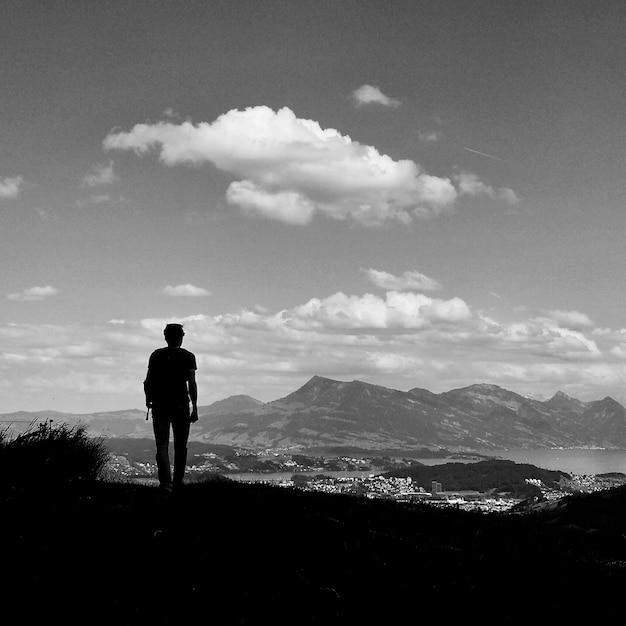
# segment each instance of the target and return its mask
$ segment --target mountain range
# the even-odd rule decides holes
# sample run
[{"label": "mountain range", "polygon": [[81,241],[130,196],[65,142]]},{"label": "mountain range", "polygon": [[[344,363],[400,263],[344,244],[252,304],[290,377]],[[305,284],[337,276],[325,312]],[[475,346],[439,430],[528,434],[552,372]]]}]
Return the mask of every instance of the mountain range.
[{"label": "mountain range", "polygon": [[[421,388],[402,391],[360,381],[342,382],[314,375],[305,385],[283,398],[265,403],[245,395],[236,395],[199,408],[199,422],[192,427],[192,440],[256,449],[279,448],[328,449],[349,447],[377,451],[394,450],[408,451],[423,448],[462,451],[507,448],[565,447],[597,447],[626,449],[626,408],[610,397],[585,403],[559,392],[546,401],[528,398],[491,384],[478,384],[437,394]],[[20,431],[30,423],[43,420],[85,425],[91,434],[115,437],[152,437],[152,430],[144,410],[133,409],[125,411],[75,414],[46,411],[36,413],[22,412],[0,415],[0,421]]]}]

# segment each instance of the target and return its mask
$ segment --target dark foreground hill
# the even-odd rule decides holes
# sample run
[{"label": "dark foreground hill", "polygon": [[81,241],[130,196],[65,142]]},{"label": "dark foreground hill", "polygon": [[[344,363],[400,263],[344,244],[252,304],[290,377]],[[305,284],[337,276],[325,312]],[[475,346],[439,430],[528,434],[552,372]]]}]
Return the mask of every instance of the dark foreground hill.
[{"label": "dark foreground hill", "polygon": [[563,620],[592,616],[597,619],[623,616],[622,594],[626,580],[626,489],[576,497],[550,512],[519,516],[474,514],[426,507],[411,508],[395,503],[219,480],[191,485],[178,496],[163,500],[156,488],[102,482],[72,490],[4,494],[0,510],[3,530],[2,570],[4,575],[2,611],[19,616],[19,623],[148,624],[386,624],[421,623],[427,619],[469,618],[490,622]]}]

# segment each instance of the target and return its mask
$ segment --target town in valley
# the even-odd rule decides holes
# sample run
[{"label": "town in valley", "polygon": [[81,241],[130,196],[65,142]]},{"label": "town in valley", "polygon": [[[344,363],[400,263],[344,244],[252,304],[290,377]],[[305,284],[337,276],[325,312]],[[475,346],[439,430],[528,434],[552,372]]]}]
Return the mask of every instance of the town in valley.
[{"label": "town in valley", "polygon": [[[527,484],[535,488],[535,495],[529,498],[493,489],[451,489],[441,480],[431,480],[427,485],[408,476],[390,476],[394,470],[408,470],[422,465],[418,460],[392,457],[339,456],[335,457],[309,456],[282,450],[268,450],[257,452],[245,449],[233,449],[230,454],[214,452],[202,452],[191,459],[187,470],[190,483],[217,476],[244,482],[262,482],[282,487],[336,494],[345,494],[372,499],[384,499],[409,504],[423,504],[489,513],[509,512],[524,504],[527,508],[550,505],[573,493],[601,491],[626,484],[626,475],[619,473],[592,475],[563,474],[557,485],[549,484],[537,478],[524,478]],[[108,474],[111,479],[147,484],[156,484],[156,464],[152,458],[137,459],[117,449],[110,457]],[[490,458],[467,453],[444,459],[439,459],[438,463],[471,463]]]}]

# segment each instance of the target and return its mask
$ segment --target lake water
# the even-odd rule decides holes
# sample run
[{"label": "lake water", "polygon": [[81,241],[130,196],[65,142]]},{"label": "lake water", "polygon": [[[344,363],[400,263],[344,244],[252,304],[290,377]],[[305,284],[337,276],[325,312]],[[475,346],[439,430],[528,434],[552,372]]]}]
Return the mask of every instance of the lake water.
[{"label": "lake water", "polygon": [[[286,481],[291,479],[295,472],[253,473],[227,474],[227,478],[238,480],[245,482],[268,481],[276,482],[279,481]],[[378,473],[375,469],[364,471],[325,471],[317,470],[309,472],[297,472],[306,476],[314,476],[320,474],[330,477],[337,478],[367,478],[369,475]]]},{"label": "lake water", "polygon": [[527,450],[498,450],[484,453],[499,457],[519,463],[529,463],[538,467],[551,470],[559,470],[575,474],[583,474],[592,475],[613,472],[626,473],[626,450],[584,449],[531,449]]},{"label": "lake water", "polygon": [[[626,474],[626,450],[582,449],[518,449],[516,450],[500,450],[478,451],[483,455],[500,458],[518,463],[528,463],[544,469],[553,470],[560,470],[572,474],[591,475],[615,472],[620,472]],[[263,480],[278,481],[291,479],[293,472],[280,472],[267,474],[257,473],[230,474],[228,478],[245,481],[259,481]],[[312,471],[310,475],[321,474],[334,477],[366,477],[380,472],[373,469],[365,471]],[[474,462],[449,459],[415,459],[426,465],[434,465],[453,462]]]}]

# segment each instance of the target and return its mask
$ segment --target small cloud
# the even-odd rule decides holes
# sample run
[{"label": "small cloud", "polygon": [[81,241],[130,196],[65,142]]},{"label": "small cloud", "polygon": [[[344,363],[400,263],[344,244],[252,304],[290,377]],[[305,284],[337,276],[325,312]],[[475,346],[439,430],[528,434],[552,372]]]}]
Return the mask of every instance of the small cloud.
[{"label": "small cloud", "polygon": [[167,285],[162,291],[163,295],[174,297],[203,297],[211,295],[209,291],[203,288],[187,283],[175,286]]},{"label": "small cloud", "polygon": [[78,199],[76,202],[76,206],[80,208],[84,208],[89,206],[96,205],[108,204],[127,205],[131,203],[123,196],[112,195],[109,193],[103,193],[101,194],[92,194],[88,197],[84,199]]},{"label": "small cloud", "polygon": [[107,164],[100,163],[94,166],[89,173],[84,176],[82,183],[83,186],[88,187],[93,187],[101,185],[107,185],[112,184],[118,180],[118,178],[113,169],[113,162],[112,160]]},{"label": "small cloud", "polygon": [[91,196],[90,195],[89,201],[94,204],[100,204],[110,202],[112,201],[110,194],[95,194]]},{"label": "small cloud", "polygon": [[385,290],[398,291],[431,291],[440,290],[442,287],[438,281],[418,272],[414,270],[405,271],[401,276],[396,276],[387,272],[371,269],[364,270],[369,280],[377,286]]},{"label": "small cloud", "polygon": [[7,294],[7,299],[14,301],[40,301],[44,299],[58,294],[58,290],[51,286],[36,286],[22,290],[24,291]]},{"label": "small cloud", "polygon": [[163,112],[163,116],[168,119],[172,120],[181,118],[181,115],[176,112],[172,107],[167,107]]},{"label": "small cloud", "polygon": [[391,98],[384,94],[378,87],[365,84],[360,87],[353,92],[352,96],[355,103],[358,106],[369,104],[378,104],[391,107],[397,107],[401,104],[399,100]]},{"label": "small cloud", "polygon": [[15,177],[8,177],[0,180],[0,198],[13,198],[17,197],[20,191],[20,188],[23,182],[23,178],[20,176]]},{"label": "small cloud", "polygon": [[112,319],[108,321],[107,324],[114,325],[123,325],[127,322],[125,320],[121,319]]},{"label": "small cloud", "polygon": [[436,130],[434,131],[419,131],[418,136],[420,140],[425,143],[433,143],[437,142],[441,139],[442,135],[441,131]]},{"label": "small cloud", "polygon": [[467,195],[472,197],[481,196],[487,196],[495,200],[501,200],[511,204],[518,204],[520,200],[513,190],[508,188],[495,188],[479,179],[478,176],[470,172],[463,171],[453,177],[458,186],[460,195]]},{"label": "small cloud", "polygon": [[38,216],[42,221],[47,221],[53,218],[54,216],[53,212],[47,209],[44,209],[40,207],[35,207],[33,210]]}]

